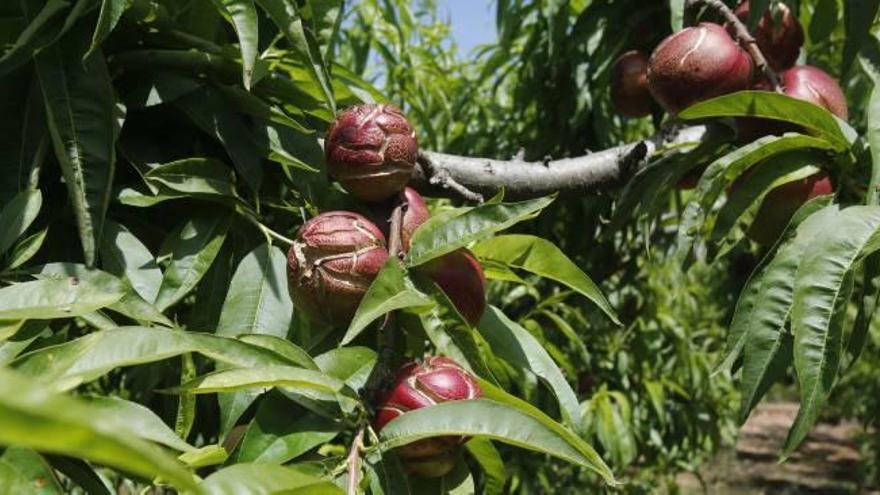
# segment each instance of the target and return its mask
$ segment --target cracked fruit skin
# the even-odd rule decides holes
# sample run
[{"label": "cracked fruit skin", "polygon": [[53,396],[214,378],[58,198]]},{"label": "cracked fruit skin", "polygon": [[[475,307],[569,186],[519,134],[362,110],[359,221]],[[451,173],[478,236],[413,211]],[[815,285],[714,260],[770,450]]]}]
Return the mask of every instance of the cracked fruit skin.
[{"label": "cracked fruit skin", "polygon": [[768,193],[765,197],[748,232],[748,237],[758,243],[764,245],[768,245],[774,242],[779,237],[798,208],[807,201],[816,197],[833,193],[834,189],[829,176],[823,172],[821,172],[800,180],[781,185]]},{"label": "cracked fruit skin", "polygon": [[648,66],[647,79],[651,94],[668,112],[675,114],[697,102],[748,88],[752,80],[752,58],[730,36],[720,24],[702,23],[697,26],[684,29],[668,37],[660,43],[651,56]]},{"label": "cracked fruit skin", "polygon": [[[393,387],[381,400],[373,424],[378,433],[392,420],[410,411],[449,401],[473,399],[483,397],[482,390],[474,378],[465,370],[452,360],[446,357],[432,356],[420,363],[415,361],[408,362],[397,371]],[[424,477],[438,477],[447,474],[455,465],[458,447],[467,441],[467,437],[455,436],[426,438],[397,448],[396,451],[407,471],[411,474]]]},{"label": "cracked fruit skin", "polygon": [[[773,70],[779,72],[792,67],[796,62],[804,41],[803,27],[785,3],[776,3],[765,11],[752,33],[758,47]],[[750,8],[748,0],[736,7],[735,14],[744,23],[748,22]],[[727,24],[728,31],[734,36],[735,31],[731,25]]]},{"label": "cracked fruit skin", "polygon": [[328,131],[325,141],[325,156],[330,175],[355,197],[366,202],[378,202],[389,198],[402,191],[412,175],[418,153],[418,145],[414,130],[404,115],[395,106],[380,104],[364,104],[350,107],[341,113]]},{"label": "cracked fruit skin", "polygon": [[345,211],[333,211],[316,216],[301,227],[288,253],[288,288],[295,306],[312,319],[336,325],[347,325],[353,316],[364,294],[388,258],[385,237],[375,224],[359,214]]},{"label": "cracked fruit skin", "polygon": [[614,63],[611,74],[611,86],[610,91],[612,103],[616,112],[624,117],[637,118],[650,115],[653,99],[648,88],[647,77],[648,57],[641,52],[634,49],[619,56]]},{"label": "cracked fruit skin", "polygon": [[443,291],[451,301],[461,315],[474,327],[478,324],[485,310],[486,304],[485,289],[486,281],[483,269],[472,252],[465,247],[432,260],[425,264],[422,269]]}]

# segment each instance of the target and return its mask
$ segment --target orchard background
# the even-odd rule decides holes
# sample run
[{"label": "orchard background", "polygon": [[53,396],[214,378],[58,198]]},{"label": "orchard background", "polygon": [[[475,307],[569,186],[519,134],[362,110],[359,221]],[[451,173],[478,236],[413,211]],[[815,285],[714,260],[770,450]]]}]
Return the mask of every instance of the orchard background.
[{"label": "orchard background", "polygon": [[[718,0],[496,0],[497,41],[460,55],[434,1],[398,0],[11,0],[0,3],[0,169],[0,493],[373,493],[575,493],[676,491],[676,474],[713,469],[716,453],[732,444],[739,427],[766,396],[796,399],[800,409],[777,455],[789,458],[819,420],[853,420],[863,426],[858,489],[877,488],[880,333],[875,311],[880,293],[880,43],[875,26],[880,0],[753,0],[749,14]],[[410,124],[379,123],[379,142],[353,143],[352,136],[376,122],[373,107],[336,137],[327,129],[360,103],[400,107]],[[412,187],[361,182],[386,179],[372,159],[333,156],[333,146],[371,154]],[[398,386],[414,386],[427,402],[406,406]],[[320,230],[322,215],[339,211],[348,224]],[[408,223],[420,195],[428,199],[422,220]],[[394,133],[416,140],[386,146]],[[311,282],[312,267],[329,278]]]}]

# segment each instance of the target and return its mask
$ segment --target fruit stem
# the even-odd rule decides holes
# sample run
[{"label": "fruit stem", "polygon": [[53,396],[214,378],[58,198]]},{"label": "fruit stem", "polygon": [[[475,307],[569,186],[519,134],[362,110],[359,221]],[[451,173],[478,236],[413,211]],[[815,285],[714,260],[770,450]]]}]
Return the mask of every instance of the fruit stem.
[{"label": "fruit stem", "polygon": [[360,457],[363,446],[363,439],[365,430],[365,426],[361,426],[358,430],[352,442],[347,461],[349,472],[347,491],[347,495],[357,495],[360,482],[360,476],[361,472],[360,463],[361,457]]},{"label": "fruit stem", "polygon": [[782,89],[778,76],[768,63],[766,58],[760,50],[754,37],[752,36],[747,27],[727,5],[721,0],[688,0],[688,6],[702,4],[714,9],[726,19],[735,29],[737,37],[752,57],[757,67],[771,84],[775,91],[781,93]]}]

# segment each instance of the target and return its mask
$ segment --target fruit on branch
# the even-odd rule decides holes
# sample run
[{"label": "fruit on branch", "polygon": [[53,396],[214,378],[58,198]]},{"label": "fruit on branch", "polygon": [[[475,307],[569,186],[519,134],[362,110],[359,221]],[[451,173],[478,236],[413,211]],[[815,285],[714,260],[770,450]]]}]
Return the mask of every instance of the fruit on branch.
[{"label": "fruit on branch", "polygon": [[[807,65],[797,65],[780,74],[780,79],[785,94],[814,104],[824,108],[843,120],[848,120],[848,111],[846,97],[836,80],[824,71],[816,67]],[[803,132],[800,127],[783,122],[757,118],[737,118],[739,136],[740,142],[748,142],[769,134],[781,135],[787,132]],[[773,91],[767,81],[759,80],[752,89],[768,91]]]},{"label": "fruit on branch", "polygon": [[[373,425],[377,432],[381,431],[390,421],[410,411],[444,402],[480,398],[483,394],[482,389],[470,374],[449,358],[433,356],[420,363],[412,361],[401,367],[396,374],[393,388],[383,397],[377,410]],[[467,437],[455,436],[427,438],[399,447],[396,451],[407,471],[412,474],[425,477],[437,477],[445,475],[454,467],[458,447],[466,441]]]},{"label": "fruit on branch", "polygon": [[[765,57],[771,68],[778,72],[790,68],[796,62],[804,41],[804,34],[801,24],[785,3],[775,3],[766,10],[752,33],[758,47]],[[749,1],[745,0],[736,8],[735,13],[742,22],[747,24],[750,10]],[[735,30],[729,22],[727,28],[731,35],[735,35]]]},{"label": "fruit on branch", "polygon": [[402,201],[406,201],[406,207],[403,213],[401,229],[401,246],[404,252],[408,251],[411,239],[413,234],[417,228],[429,219],[430,213],[424,198],[413,188],[407,187],[400,195]]},{"label": "fruit on branch", "polygon": [[805,178],[776,187],[766,195],[747,234],[749,238],[760,244],[768,245],[775,242],[799,207],[808,200],[819,196],[832,194],[834,190],[831,180],[826,173],[821,172]]},{"label": "fruit on branch", "polygon": [[375,202],[389,198],[402,190],[409,180],[414,168],[418,153],[418,145],[414,129],[400,110],[391,105],[375,104],[364,104],[350,107],[341,113],[328,131],[325,142],[325,154],[330,174],[335,179],[351,194],[362,201]]},{"label": "fruit on branch", "polygon": [[610,91],[612,104],[616,112],[623,116],[635,118],[650,115],[653,100],[647,85],[647,75],[648,59],[641,51],[631,50],[618,57],[614,63],[611,74],[611,86]]},{"label": "fruit on branch", "polygon": [[720,25],[709,23],[703,23],[672,34],[660,43],[649,59],[647,77],[649,88],[655,99],[669,112],[675,114],[698,101],[749,88],[752,78],[752,60],[748,53],[740,47]]},{"label": "fruit on branch", "polygon": [[359,214],[345,211],[332,211],[316,216],[301,227],[288,253],[288,288],[295,306],[313,319],[337,325],[346,325],[352,318],[365,292],[388,258],[384,236],[377,226]]},{"label": "fruit on branch", "polygon": [[826,109],[843,120],[848,120],[848,108],[846,98],[841,88],[835,79],[821,69],[808,65],[797,65],[785,71],[781,76],[785,94],[800,99],[813,103]]},{"label": "fruit on branch", "polygon": [[432,260],[422,266],[421,270],[429,276],[443,291],[451,301],[457,310],[471,325],[475,326],[479,323],[486,306],[485,289],[486,281],[483,269],[472,252],[465,247]]}]

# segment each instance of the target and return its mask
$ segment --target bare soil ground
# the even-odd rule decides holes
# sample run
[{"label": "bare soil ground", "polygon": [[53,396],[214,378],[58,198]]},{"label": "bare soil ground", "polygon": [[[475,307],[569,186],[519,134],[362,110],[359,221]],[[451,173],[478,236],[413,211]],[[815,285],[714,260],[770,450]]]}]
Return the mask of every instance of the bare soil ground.
[{"label": "bare soil ground", "polygon": [[783,494],[787,495],[816,494],[828,495],[847,494],[865,494],[880,495],[880,492],[861,491],[858,486],[858,474],[861,458],[853,439],[859,430],[858,425],[847,423],[835,424],[819,423],[801,446],[784,464],[777,461],[787,432],[797,413],[798,406],[794,403],[771,403],[758,406],[740,432],[735,451],[722,453],[712,465],[702,470],[699,477],[694,475],[683,475],[677,479],[684,494],[705,493],[723,495]]}]

